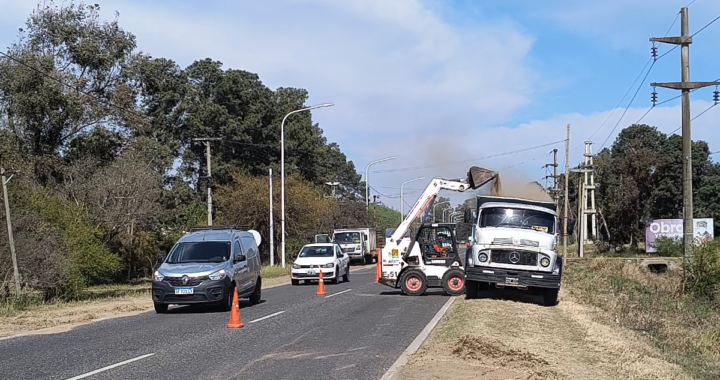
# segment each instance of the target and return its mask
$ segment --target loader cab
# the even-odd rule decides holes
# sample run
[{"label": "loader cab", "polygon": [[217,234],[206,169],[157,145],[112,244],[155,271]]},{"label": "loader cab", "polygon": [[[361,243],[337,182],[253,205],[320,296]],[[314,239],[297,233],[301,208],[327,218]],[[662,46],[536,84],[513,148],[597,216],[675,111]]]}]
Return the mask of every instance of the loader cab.
[{"label": "loader cab", "polygon": [[[414,251],[416,244],[426,266],[430,265],[449,266],[460,259],[457,247],[457,242],[455,234],[455,223],[434,223],[432,224],[422,224],[419,228],[417,233],[408,250],[408,254]],[[419,263],[416,257],[404,257],[404,260],[411,265],[418,265]]]}]

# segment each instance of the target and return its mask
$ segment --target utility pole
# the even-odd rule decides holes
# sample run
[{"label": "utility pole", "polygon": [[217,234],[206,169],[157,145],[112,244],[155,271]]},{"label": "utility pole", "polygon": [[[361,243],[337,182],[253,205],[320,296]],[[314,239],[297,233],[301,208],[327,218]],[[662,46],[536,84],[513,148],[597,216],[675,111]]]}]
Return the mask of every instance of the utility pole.
[{"label": "utility pole", "polygon": [[565,168],[564,181],[564,210],[563,233],[563,240],[564,250],[563,255],[567,257],[567,246],[568,224],[569,192],[569,151],[570,129],[570,124],[567,124],[566,132],[565,149]]},{"label": "utility pole", "polygon": [[270,167],[269,172],[269,216],[270,222],[269,229],[270,261],[270,266],[274,266],[274,232],[273,224],[274,226],[273,209],[273,191],[272,182],[273,184],[272,177],[272,170]]},{"label": "utility pole", "polygon": [[12,229],[12,223],[10,213],[9,198],[8,196],[7,185],[14,175],[15,173],[11,174],[9,178],[6,179],[6,171],[4,168],[0,168],[0,180],[2,183],[6,218],[8,233],[9,244],[11,253],[11,258],[13,266],[14,276],[16,291],[18,295],[21,293],[21,282],[17,260]]},{"label": "utility pole", "polygon": [[212,226],[212,212],[213,208],[212,201],[212,184],[211,161],[211,157],[210,142],[215,141],[222,140],[219,138],[195,138],[194,141],[200,141],[204,142],[206,149],[206,158],[207,174],[206,178],[208,179],[207,192],[207,198],[208,226]]},{"label": "utility pole", "polygon": [[553,178],[553,187],[552,192],[554,201],[557,206],[559,200],[558,179],[559,177],[557,173],[558,162],[557,161],[557,155],[558,149],[553,149],[552,154],[553,152],[553,164],[547,164],[542,167],[545,168],[549,166],[553,166],[553,175],[548,175],[543,178]]},{"label": "utility pole", "polygon": [[[586,232],[588,226],[587,215],[591,215],[591,222],[590,227],[591,239],[597,239],[597,225],[595,203],[594,163],[592,149],[592,141],[585,141],[585,169],[587,169],[584,173],[584,179],[585,179],[583,187],[584,189],[583,198],[584,204],[583,225]],[[590,205],[588,205],[588,200],[590,200]],[[589,241],[591,244],[592,240]]]},{"label": "utility pole", "polygon": [[[692,42],[692,38],[689,34],[688,8],[684,7],[680,9],[681,29],[681,35],[677,37],[670,37],[650,38],[650,42],[666,43],[681,46],[681,82],[657,83],[651,83],[652,88],[659,87],[681,90],[682,94],[682,152],[684,161],[683,170],[683,280],[685,271],[685,261],[687,256],[692,256],[693,246],[693,213],[692,190],[692,170],[690,92],[692,90],[710,86],[718,86],[720,82],[691,82],[689,72],[689,46]],[[653,45],[652,52],[653,58],[657,59],[657,50]],[[653,90],[653,104],[657,94]]]}]

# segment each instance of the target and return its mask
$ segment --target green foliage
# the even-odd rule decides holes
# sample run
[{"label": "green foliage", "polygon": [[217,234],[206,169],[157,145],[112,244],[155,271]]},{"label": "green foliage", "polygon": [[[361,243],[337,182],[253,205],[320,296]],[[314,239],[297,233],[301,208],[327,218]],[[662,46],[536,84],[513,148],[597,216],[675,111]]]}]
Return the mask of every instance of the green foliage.
[{"label": "green foliage", "polygon": [[372,204],[374,205],[370,205],[370,211],[372,216],[373,222],[373,226],[377,228],[382,228],[383,230],[389,228],[395,228],[402,222],[400,212],[399,212],[386,206],[377,204]]},{"label": "green foliage", "polygon": [[683,250],[683,244],[681,238],[672,238],[661,236],[656,239],[652,246],[657,252],[655,253],[659,256],[666,257],[678,257],[682,256]]},{"label": "green foliage", "polygon": [[714,240],[703,244],[699,247],[693,250],[693,256],[688,259],[688,278],[686,284],[687,288],[696,296],[716,301],[720,299],[720,240]]}]

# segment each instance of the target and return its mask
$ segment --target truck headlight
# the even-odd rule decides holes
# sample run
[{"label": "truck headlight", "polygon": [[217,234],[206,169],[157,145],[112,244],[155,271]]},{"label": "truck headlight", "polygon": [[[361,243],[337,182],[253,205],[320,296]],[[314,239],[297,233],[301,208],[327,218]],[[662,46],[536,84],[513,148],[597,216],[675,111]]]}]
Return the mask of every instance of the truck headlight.
[{"label": "truck headlight", "polygon": [[293,263],[292,266],[293,269],[301,269],[301,266],[299,264]]},{"label": "truck headlight", "polygon": [[159,282],[162,281],[163,281],[164,277],[159,271],[155,271],[154,274],[154,280]]},{"label": "truck headlight", "polygon": [[478,256],[478,260],[481,262],[486,262],[488,261],[488,257],[486,253],[480,253]]},{"label": "truck headlight", "polygon": [[223,269],[221,269],[209,275],[209,278],[212,280],[220,280],[226,277],[226,271]]},{"label": "truck headlight", "polygon": [[332,268],[334,267],[334,263],[329,263],[322,265],[322,268]]},{"label": "truck headlight", "polygon": [[550,264],[550,259],[546,257],[543,257],[540,261],[541,266],[544,267],[548,267]]}]

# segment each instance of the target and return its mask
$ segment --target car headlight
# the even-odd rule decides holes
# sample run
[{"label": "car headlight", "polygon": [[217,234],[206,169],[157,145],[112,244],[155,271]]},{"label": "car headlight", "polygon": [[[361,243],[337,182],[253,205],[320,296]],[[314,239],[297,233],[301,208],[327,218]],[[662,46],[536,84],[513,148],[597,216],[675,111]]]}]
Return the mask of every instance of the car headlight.
[{"label": "car headlight", "polygon": [[157,281],[163,281],[164,277],[159,271],[155,271],[154,274],[154,280]]},{"label": "car headlight", "polygon": [[478,260],[481,262],[486,262],[488,261],[488,257],[486,253],[480,253],[478,256]]},{"label": "car headlight", "polygon": [[226,271],[223,269],[221,269],[209,275],[209,278],[212,280],[220,280],[226,277]]},{"label": "car headlight", "polygon": [[293,269],[299,269],[301,268],[299,264],[293,263],[292,266]]},{"label": "car headlight", "polygon": [[334,263],[328,263],[321,266],[324,268],[332,268],[334,267]]},{"label": "car headlight", "polygon": [[540,261],[541,266],[546,267],[548,267],[550,264],[550,259],[546,257],[543,257]]}]

